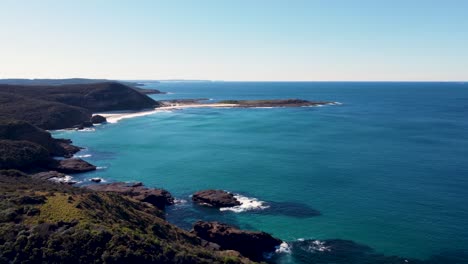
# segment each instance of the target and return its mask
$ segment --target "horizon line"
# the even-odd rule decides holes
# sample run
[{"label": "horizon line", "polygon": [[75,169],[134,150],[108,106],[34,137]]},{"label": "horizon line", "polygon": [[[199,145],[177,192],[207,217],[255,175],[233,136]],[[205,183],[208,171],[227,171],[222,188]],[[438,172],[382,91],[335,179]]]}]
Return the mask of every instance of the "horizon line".
[{"label": "horizon line", "polygon": [[5,80],[60,80],[79,79],[92,80],[115,81],[124,81],[129,82],[134,81],[151,82],[149,81],[168,82],[279,82],[277,83],[284,82],[362,82],[384,82],[389,83],[393,82],[408,83],[431,83],[435,82],[456,83],[468,83],[468,80],[228,80],[206,79],[180,79],[176,78],[172,79],[155,79],[149,78],[137,79],[123,78],[125,79],[115,78],[94,78],[78,77],[56,78],[23,78],[14,77],[10,78],[0,78],[0,81]]}]

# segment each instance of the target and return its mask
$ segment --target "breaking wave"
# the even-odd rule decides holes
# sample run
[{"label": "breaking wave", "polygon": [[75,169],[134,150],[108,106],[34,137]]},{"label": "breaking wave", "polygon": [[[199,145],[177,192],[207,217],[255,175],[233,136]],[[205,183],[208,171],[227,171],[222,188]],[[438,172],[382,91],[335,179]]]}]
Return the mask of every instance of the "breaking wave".
[{"label": "breaking wave", "polygon": [[256,198],[251,198],[237,194],[233,196],[242,204],[237,206],[231,207],[220,208],[221,211],[231,211],[237,213],[239,213],[252,210],[261,210],[269,208],[271,206],[267,205],[264,201],[261,201]]}]

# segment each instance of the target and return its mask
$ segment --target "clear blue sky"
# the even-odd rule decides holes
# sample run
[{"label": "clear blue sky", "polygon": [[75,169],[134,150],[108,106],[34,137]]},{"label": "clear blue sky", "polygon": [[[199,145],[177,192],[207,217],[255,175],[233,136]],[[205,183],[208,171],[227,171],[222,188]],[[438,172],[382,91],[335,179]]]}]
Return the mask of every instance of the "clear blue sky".
[{"label": "clear blue sky", "polygon": [[468,0],[341,0],[305,1],[219,0],[208,1],[200,0],[184,1],[124,0],[0,0],[0,78],[55,78],[78,77],[126,79],[174,79],[255,80],[414,80],[468,80]]}]

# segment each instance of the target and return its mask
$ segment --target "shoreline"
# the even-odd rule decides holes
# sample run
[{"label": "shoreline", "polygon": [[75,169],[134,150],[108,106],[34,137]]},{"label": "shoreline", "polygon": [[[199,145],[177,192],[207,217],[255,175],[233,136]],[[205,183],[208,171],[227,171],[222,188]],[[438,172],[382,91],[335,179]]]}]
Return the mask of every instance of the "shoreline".
[{"label": "shoreline", "polygon": [[[157,107],[153,109],[149,109],[138,111],[113,111],[107,112],[93,113],[93,115],[100,115],[106,118],[108,123],[116,123],[124,119],[128,119],[138,117],[150,115],[160,112],[170,112],[176,110],[180,110],[192,108],[279,108],[290,107],[290,106],[281,105],[273,106],[264,106],[260,105],[256,106],[252,105],[244,105],[237,103],[212,103],[208,104],[196,103],[166,103],[165,101],[165,106]],[[296,106],[291,106],[294,107],[318,107],[328,105],[342,105],[338,102],[324,102],[322,103],[315,103],[310,105]]]},{"label": "shoreline", "polygon": [[234,104],[184,104],[180,105],[178,104],[174,104],[176,105],[158,107],[151,110],[135,111],[117,111],[113,112],[95,113],[92,115],[100,115],[106,118],[108,123],[116,123],[123,119],[127,119],[137,117],[145,116],[153,114],[160,112],[169,112],[174,110],[178,110],[190,108],[230,108],[239,106]]}]

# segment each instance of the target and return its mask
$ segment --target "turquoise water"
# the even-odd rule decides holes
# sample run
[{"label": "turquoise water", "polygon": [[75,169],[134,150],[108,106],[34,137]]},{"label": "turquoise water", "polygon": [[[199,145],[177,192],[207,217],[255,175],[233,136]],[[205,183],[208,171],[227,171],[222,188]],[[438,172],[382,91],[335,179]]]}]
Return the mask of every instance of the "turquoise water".
[{"label": "turquoise water", "polygon": [[[188,109],[123,120],[118,123],[99,126],[92,132],[58,131],[55,136],[70,138],[78,145],[88,148],[78,155],[92,155],[84,159],[104,168],[94,172],[75,176],[79,181],[100,176],[108,181],[143,181],[147,186],[167,188],[176,198],[189,201],[168,209],[168,220],[188,230],[194,221],[200,219],[225,221],[245,228],[266,231],[286,241],[295,241],[300,238],[325,240],[334,238],[351,240],[371,247],[381,254],[427,259],[435,255],[457,255],[465,253],[468,248],[468,85],[459,83],[273,83],[209,82],[203,83],[150,83],[146,85],[171,93],[166,95],[154,95],[154,99],[186,98],[235,99],[298,98],[316,100],[337,101],[343,104],[322,107],[233,109]],[[189,195],[196,191],[209,188],[223,189],[265,202],[269,208],[238,213],[199,208],[191,205]],[[290,256],[281,256],[276,262],[299,262]]]}]

